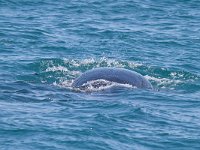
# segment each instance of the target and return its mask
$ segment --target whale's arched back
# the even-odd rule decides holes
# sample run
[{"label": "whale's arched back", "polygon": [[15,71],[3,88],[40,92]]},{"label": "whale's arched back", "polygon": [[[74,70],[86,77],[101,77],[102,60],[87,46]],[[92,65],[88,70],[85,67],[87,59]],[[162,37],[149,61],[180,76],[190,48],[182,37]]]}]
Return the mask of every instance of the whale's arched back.
[{"label": "whale's arched back", "polygon": [[141,88],[152,89],[152,87],[151,83],[140,74],[134,71],[126,70],[128,69],[117,68],[105,67],[101,67],[103,68],[98,68],[87,71],[80,76],[73,82],[72,87],[76,88],[80,87],[85,83],[95,80],[102,79],[123,84],[129,84],[138,88]]}]

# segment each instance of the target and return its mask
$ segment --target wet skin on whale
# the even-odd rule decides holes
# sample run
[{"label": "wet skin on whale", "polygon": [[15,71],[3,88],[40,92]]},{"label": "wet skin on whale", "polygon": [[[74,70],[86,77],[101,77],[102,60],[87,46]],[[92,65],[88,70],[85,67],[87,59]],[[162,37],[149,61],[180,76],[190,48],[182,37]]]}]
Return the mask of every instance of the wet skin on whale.
[{"label": "wet skin on whale", "polygon": [[90,81],[102,79],[105,80],[122,84],[129,84],[138,88],[152,89],[152,87],[151,83],[140,74],[134,71],[133,71],[126,69],[119,68],[105,67],[101,67],[103,68],[98,68],[87,71],[80,76],[72,83],[72,87],[77,88],[81,87],[84,84]]}]

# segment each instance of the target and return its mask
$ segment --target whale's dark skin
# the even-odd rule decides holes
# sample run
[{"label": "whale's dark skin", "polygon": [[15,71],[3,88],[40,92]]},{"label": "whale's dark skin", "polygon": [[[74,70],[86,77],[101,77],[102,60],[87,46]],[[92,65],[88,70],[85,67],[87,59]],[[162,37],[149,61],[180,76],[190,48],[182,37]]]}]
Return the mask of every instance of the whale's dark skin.
[{"label": "whale's dark skin", "polygon": [[81,86],[89,81],[97,80],[102,79],[113,82],[115,82],[123,84],[129,84],[138,88],[151,89],[152,89],[152,87],[151,83],[140,74],[134,71],[131,71],[126,69],[109,67],[101,67],[103,68],[98,68],[87,71],[77,78],[75,80],[72,84],[72,87],[77,88],[81,87]]}]

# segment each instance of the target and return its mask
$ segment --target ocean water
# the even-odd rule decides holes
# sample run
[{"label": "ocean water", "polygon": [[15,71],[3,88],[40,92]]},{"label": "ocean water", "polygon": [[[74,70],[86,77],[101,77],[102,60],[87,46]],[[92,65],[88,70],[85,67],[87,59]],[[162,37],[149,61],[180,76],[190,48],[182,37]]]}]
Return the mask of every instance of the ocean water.
[{"label": "ocean water", "polygon": [[[49,150],[143,150],[167,149],[194,150],[200,149],[200,10],[200,2],[196,0],[181,0],[177,1],[171,0],[116,0],[102,1],[95,0],[81,1],[73,0],[0,0],[0,150],[38,150],[42,149]],[[152,83],[154,90],[147,90],[128,87],[120,88],[111,88],[91,89],[87,91],[77,91],[70,87],[73,80],[87,70],[99,67],[118,67],[133,70],[140,73]]]}]

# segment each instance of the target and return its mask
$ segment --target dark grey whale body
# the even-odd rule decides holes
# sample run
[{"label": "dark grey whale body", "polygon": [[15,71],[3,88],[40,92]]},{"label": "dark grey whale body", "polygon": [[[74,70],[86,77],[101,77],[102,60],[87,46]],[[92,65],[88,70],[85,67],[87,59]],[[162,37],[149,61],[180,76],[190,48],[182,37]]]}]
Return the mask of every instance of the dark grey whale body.
[{"label": "dark grey whale body", "polygon": [[125,69],[119,68],[105,67],[101,67],[103,68],[98,68],[87,71],[80,76],[72,83],[72,87],[77,88],[81,87],[84,84],[90,81],[102,79],[113,82],[116,82],[122,84],[129,84],[138,88],[152,89],[152,87],[151,83],[140,74],[134,71],[132,71]]}]

